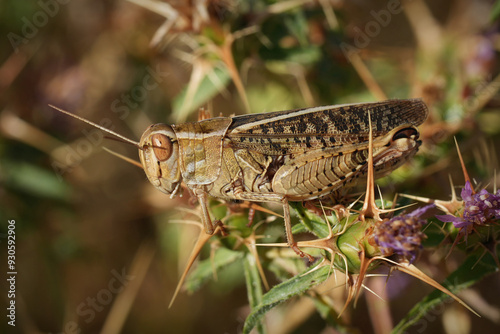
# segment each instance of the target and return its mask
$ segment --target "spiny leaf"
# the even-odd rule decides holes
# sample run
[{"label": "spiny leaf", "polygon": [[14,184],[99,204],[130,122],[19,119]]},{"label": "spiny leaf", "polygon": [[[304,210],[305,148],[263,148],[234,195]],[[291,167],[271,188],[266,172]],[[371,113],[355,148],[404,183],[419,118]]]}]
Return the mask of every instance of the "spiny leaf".
[{"label": "spiny leaf", "polygon": [[260,304],[255,307],[247,318],[243,329],[243,333],[249,333],[259,322],[265,313],[281,303],[286,301],[292,297],[299,295],[310,289],[313,286],[321,283],[328,278],[330,271],[330,267],[324,266],[313,271],[310,271],[302,275],[298,275],[280,284],[273,287],[269,292],[264,295]]},{"label": "spiny leaf", "polygon": [[[247,254],[243,261],[244,266],[245,278],[248,298],[251,309],[253,309],[262,302],[263,293],[262,288],[261,282],[257,265],[255,259],[252,254]],[[265,331],[262,323],[259,323],[256,325],[258,333],[265,333]]]},{"label": "spiny leaf", "polygon": [[[484,256],[482,260],[478,262],[480,255],[476,253],[475,255],[469,256],[465,262],[447,278],[446,283],[442,285],[452,292],[455,293],[473,285],[486,276],[498,270],[492,257],[488,255]],[[402,333],[415,324],[436,306],[442,303],[450,297],[440,291],[435,290],[412,308],[405,318],[400,321],[398,325],[394,328],[392,333]]]}]

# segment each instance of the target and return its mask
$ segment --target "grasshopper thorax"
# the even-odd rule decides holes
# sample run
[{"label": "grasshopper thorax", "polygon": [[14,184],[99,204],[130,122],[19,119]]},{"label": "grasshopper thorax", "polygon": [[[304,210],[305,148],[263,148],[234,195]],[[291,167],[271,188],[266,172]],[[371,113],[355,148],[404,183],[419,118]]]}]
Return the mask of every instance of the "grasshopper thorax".
[{"label": "grasshopper thorax", "polygon": [[180,186],[182,180],[179,165],[179,148],[176,135],[170,126],[163,124],[155,124],[147,128],[140,140],[139,156],[144,170],[150,182],[159,190],[165,193],[175,196]]}]

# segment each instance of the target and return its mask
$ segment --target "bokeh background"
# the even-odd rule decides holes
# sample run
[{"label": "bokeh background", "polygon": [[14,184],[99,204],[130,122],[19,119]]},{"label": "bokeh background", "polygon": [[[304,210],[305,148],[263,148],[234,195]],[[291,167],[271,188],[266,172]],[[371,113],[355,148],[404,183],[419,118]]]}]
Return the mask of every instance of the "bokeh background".
[{"label": "bokeh background", "polygon": [[[216,116],[324,105],[422,96],[430,108],[430,118],[421,128],[424,144],[414,162],[380,182],[385,196],[392,197],[397,192],[443,200],[450,199],[450,175],[459,192],[464,181],[453,138],[457,139],[471,178],[491,192],[500,185],[498,158],[500,138],[498,55],[500,45],[497,1],[435,1],[407,0],[395,1],[333,0],[243,1],[53,0],[27,1],[3,0],[0,4],[0,261],[3,277],[7,271],[7,221],[16,221],[16,327],[10,327],[2,314],[1,333],[196,333],[240,333],[249,308],[241,267],[236,264],[221,271],[193,294],[181,293],[171,309],[168,305],[199,230],[184,223],[198,219],[182,209],[195,210],[188,195],[171,200],[148,183],[142,170],[102,150],[102,145],[137,161],[136,148],[106,139],[92,127],[51,109],[48,104],[59,106],[137,141],[149,124],[196,121],[198,107],[205,106]],[[488,276],[463,295],[463,299],[484,311],[479,319],[449,302],[412,329],[413,333],[449,331],[455,323],[462,332],[493,332],[500,324],[499,275]],[[268,316],[269,333],[333,333],[307,300],[296,299]],[[397,274],[386,300],[395,323],[431,288],[415,279]],[[462,261],[460,257],[435,257],[432,249],[420,260],[420,267],[439,282]],[[346,310],[346,322],[355,332],[376,332],[376,322],[370,315],[364,294],[356,307]],[[9,288],[3,278],[0,284],[3,306]],[[201,258],[211,256],[208,244]],[[278,281],[268,272],[271,283]],[[281,233],[279,218],[275,227]]]}]

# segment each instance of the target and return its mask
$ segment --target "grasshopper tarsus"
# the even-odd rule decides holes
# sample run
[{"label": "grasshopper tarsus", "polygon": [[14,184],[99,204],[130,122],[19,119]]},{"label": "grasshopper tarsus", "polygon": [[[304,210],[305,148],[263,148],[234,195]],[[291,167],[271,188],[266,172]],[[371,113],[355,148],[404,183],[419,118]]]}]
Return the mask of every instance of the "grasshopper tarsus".
[{"label": "grasshopper tarsus", "polygon": [[212,223],[214,223],[215,228],[219,227],[221,232],[221,235],[224,236],[228,236],[229,234],[222,221],[220,220],[216,220]]},{"label": "grasshopper tarsus", "polygon": [[251,227],[252,226],[255,214],[255,210],[254,208],[250,206],[248,213],[248,222],[246,226],[249,227]]},{"label": "grasshopper tarsus", "polygon": [[288,244],[291,249],[298,255],[303,258],[303,257],[307,257],[309,263],[313,263],[315,260],[315,258],[309,254],[304,252],[298,247],[296,242],[294,242]]}]

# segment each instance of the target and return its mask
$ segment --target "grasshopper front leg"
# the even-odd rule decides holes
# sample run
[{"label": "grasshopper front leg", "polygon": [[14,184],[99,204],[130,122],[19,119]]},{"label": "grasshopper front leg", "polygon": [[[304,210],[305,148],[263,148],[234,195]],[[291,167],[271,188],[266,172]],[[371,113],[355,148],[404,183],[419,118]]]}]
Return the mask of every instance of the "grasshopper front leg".
[{"label": "grasshopper front leg", "polygon": [[201,206],[202,220],[206,234],[213,235],[216,230],[217,226],[219,226],[221,231],[222,235],[226,235],[225,228],[224,230],[223,223],[219,220],[215,220],[215,222],[211,219],[208,206],[208,196],[206,190],[202,188],[193,188],[193,192]]}]

